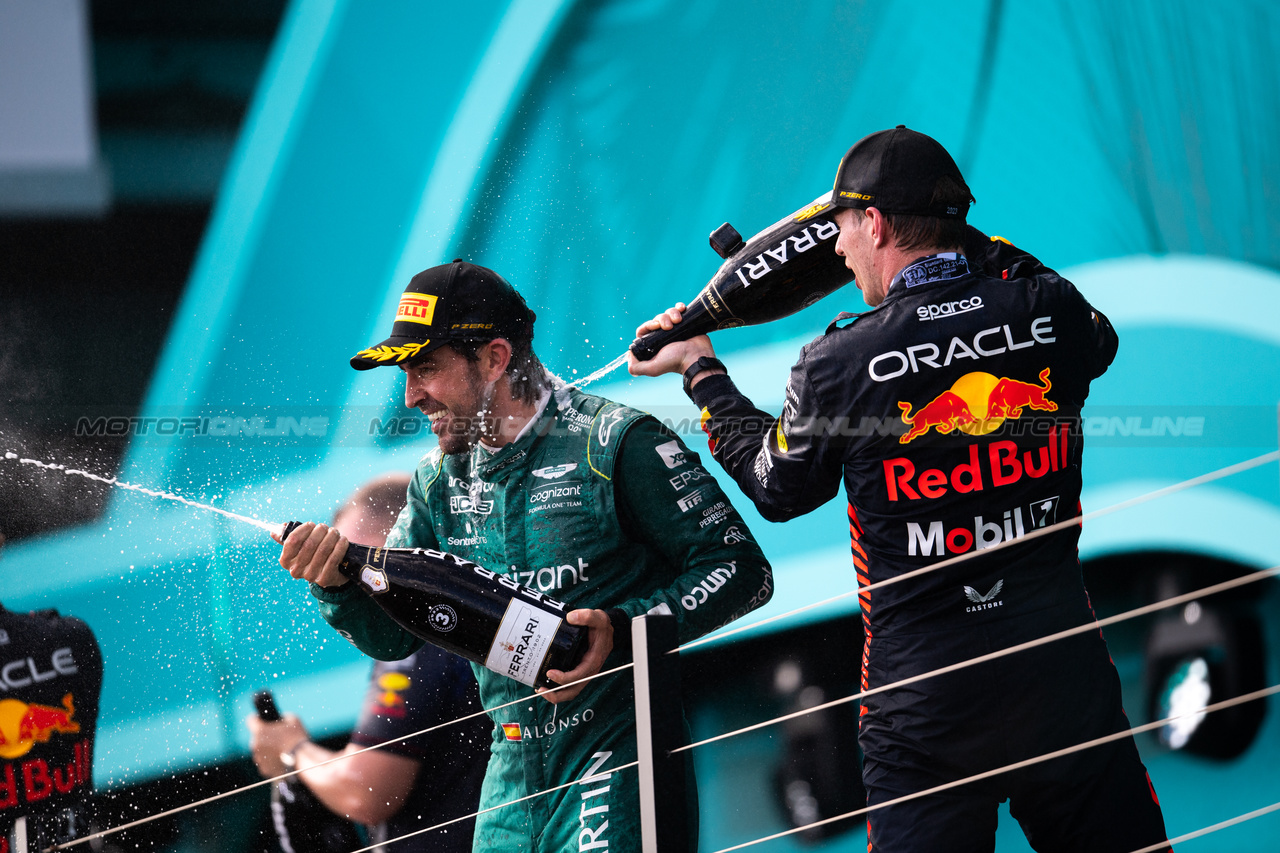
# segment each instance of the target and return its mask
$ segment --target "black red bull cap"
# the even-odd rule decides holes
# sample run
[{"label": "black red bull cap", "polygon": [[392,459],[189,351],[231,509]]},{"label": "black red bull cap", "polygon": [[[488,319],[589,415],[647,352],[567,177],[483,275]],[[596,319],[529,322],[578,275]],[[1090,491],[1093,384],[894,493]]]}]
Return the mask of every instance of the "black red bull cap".
[{"label": "black red bull cap", "polygon": [[[884,213],[918,215],[945,218],[964,218],[973,199],[954,160],[942,145],[929,136],[899,125],[894,128],[870,134],[853,145],[841,161],[834,184],[831,203],[839,207],[862,209],[874,207]],[[953,179],[968,194],[968,201],[962,205],[934,200],[938,181],[944,177]]]},{"label": "black red bull cap", "polygon": [[485,267],[456,260],[451,263],[430,268],[415,275],[400,298],[389,338],[356,354],[349,362],[357,370],[406,364],[448,343],[466,340],[490,340],[501,337],[514,342],[531,340],[536,316],[519,293],[502,276]]}]

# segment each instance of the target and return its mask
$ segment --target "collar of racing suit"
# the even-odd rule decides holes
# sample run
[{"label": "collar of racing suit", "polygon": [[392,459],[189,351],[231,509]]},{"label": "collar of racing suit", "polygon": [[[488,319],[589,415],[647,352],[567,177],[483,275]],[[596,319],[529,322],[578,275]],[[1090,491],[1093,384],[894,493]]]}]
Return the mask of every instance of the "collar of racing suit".
[{"label": "collar of racing suit", "polygon": [[892,294],[897,289],[899,293],[911,288],[937,281],[954,279],[969,274],[970,270],[966,257],[956,252],[944,252],[924,256],[907,265],[895,275],[890,284],[888,292]]}]

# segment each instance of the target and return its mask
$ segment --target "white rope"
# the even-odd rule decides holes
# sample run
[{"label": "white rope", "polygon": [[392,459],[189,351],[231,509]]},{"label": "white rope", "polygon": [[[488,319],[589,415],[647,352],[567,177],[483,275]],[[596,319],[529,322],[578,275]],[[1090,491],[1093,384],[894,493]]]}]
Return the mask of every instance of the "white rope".
[{"label": "white rope", "polygon": [[1278,450],[1172,485],[1026,533],[1021,537],[1006,540],[993,546],[952,557],[919,569],[908,572],[813,603],[747,625],[693,641],[677,648],[672,653],[683,652],[707,643],[717,642],[741,633],[755,630],[765,625],[857,595],[911,579],[1044,536],[1108,514],[1273,462],[1280,458]]},{"label": "white rope", "polygon": [[[861,592],[865,592],[935,571],[1014,544],[1021,544],[1031,539],[1051,533],[1115,511],[1263,465],[1280,458],[1280,451],[1275,451],[1124,501],[1120,503],[1030,532],[1015,540],[1008,540],[979,552],[971,552],[907,573],[766,619],[741,628],[693,641],[672,651],[674,653],[690,649],[708,642],[717,641],[836,601]],[[927,673],[889,685],[811,708],[799,712],[682,747],[672,752],[679,752],[809,713],[889,689],[1007,655],[1048,642],[1118,621],[1117,616],[1108,618],[1057,634]],[[206,798],[196,802],[168,810],[68,842],[57,844],[45,849],[45,853],[69,848],[233,796],[266,785],[290,778],[305,771],[295,770]],[[520,699],[478,712],[379,744],[319,762],[306,769],[313,769],[443,728],[536,698],[536,695]],[[632,668],[632,664],[625,665],[550,689],[553,692]],[[1172,606],[1185,595],[1147,607],[1155,609]],[[1230,584],[1248,583],[1262,578],[1249,575],[1249,580],[1238,579]],[[1125,619],[1138,615],[1147,608],[1140,608],[1125,615]],[[1210,587],[1199,594],[1211,594],[1218,588]],[[1272,569],[1258,575],[1276,573],[1279,569]],[[1229,588],[1221,583],[1218,587]]]},{"label": "white rope", "polygon": [[1165,850],[1171,845],[1177,844],[1219,831],[1280,810],[1280,801],[1269,806],[1264,807],[1171,839],[1136,850],[1130,853],[1152,853]]},{"label": "white rope", "polygon": [[1124,613],[1089,622],[1082,625],[903,679],[899,681],[866,690],[779,717],[689,744],[672,750],[673,754],[774,725],[782,722],[941,675],[950,673],[1083,633],[1097,631],[1107,626],[1280,575],[1280,565],[1137,608]]},{"label": "white rope", "polygon": [[[867,813],[931,795],[1072,754],[1159,728],[1177,720],[1214,712],[1280,693],[1280,685],[1273,686],[1209,705],[1202,709],[1172,716],[1021,761],[1010,764],[911,794],[828,818],[716,851],[716,853],[727,853],[824,825],[863,815]],[[1169,846],[1166,841],[1144,850],[1162,850]]]},{"label": "white rope", "polygon": [[598,772],[582,779],[550,788],[504,803],[418,830],[351,852],[352,853],[366,853],[418,835],[437,830],[455,823],[477,817],[483,814],[543,796],[575,785],[594,784],[615,772],[638,766],[639,761],[633,761],[607,770]]},{"label": "white rope", "polygon": [[[292,777],[305,772],[388,746],[500,710],[541,698],[539,693],[528,696],[402,736],[348,753],[344,753],[314,764],[303,770],[294,770],[205,798],[196,802],[177,807],[71,841],[55,844],[45,849],[42,853],[69,848],[161,819]],[[635,666],[630,663],[548,689],[546,692],[554,692],[627,670]]]}]

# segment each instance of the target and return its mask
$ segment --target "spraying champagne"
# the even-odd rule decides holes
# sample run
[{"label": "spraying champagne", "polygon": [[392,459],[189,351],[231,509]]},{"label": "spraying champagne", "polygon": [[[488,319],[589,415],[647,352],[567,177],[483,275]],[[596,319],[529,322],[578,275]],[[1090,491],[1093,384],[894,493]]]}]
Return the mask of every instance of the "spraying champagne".
[{"label": "spraying champagne", "polygon": [[[456,555],[427,549],[377,548],[351,543],[338,570],[371,598],[398,624],[421,639],[526,685],[548,688],[558,686],[546,678],[547,669],[573,670],[585,653],[587,630],[564,621],[569,608],[563,603]],[[283,528],[282,542],[300,523],[291,521]]]}]

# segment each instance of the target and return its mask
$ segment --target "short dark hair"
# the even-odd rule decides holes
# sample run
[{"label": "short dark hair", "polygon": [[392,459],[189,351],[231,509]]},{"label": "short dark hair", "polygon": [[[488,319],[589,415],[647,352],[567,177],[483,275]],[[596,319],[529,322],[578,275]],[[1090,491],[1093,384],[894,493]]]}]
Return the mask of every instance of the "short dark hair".
[{"label": "short dark hair", "polygon": [[[528,404],[535,404],[544,391],[552,387],[551,376],[532,349],[532,341],[529,337],[515,340],[507,339],[512,348],[512,355],[505,372],[509,378],[512,399]],[[479,361],[478,349],[491,339],[466,339],[445,344],[474,364]]]},{"label": "short dark hair", "polygon": [[[966,233],[966,217],[945,218],[917,215],[883,213],[884,218],[894,239],[896,247],[903,250],[936,248],[943,249],[962,248]],[[942,204],[966,207],[975,201],[967,184],[944,175],[937,180],[934,190],[932,204]]]}]

